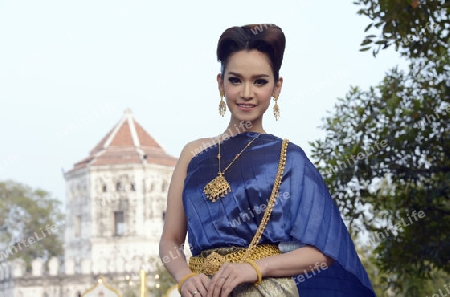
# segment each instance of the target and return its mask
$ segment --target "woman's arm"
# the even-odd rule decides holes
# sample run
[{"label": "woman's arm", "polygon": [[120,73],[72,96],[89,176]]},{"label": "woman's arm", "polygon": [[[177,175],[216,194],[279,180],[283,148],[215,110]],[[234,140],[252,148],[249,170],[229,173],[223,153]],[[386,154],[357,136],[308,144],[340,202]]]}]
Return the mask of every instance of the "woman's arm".
[{"label": "woman's arm", "polygon": [[[294,276],[309,272],[313,274],[320,273],[320,271],[328,269],[334,261],[315,248],[310,246],[305,246],[283,254],[269,257],[254,261],[261,273],[261,277],[283,277]],[[208,297],[224,296],[228,296],[236,286],[242,283],[256,282],[258,278],[256,270],[249,264],[233,264],[225,263],[213,277],[208,287]]]},{"label": "woman's arm", "polygon": [[183,150],[175,167],[168,190],[167,203],[167,207],[164,226],[159,246],[159,255],[164,265],[175,280],[178,282],[186,275],[192,272],[189,268],[184,255],[183,245],[185,241],[187,229],[187,224],[182,201],[183,182],[186,176],[187,166],[190,160],[190,159],[187,153],[188,144]]},{"label": "woman's arm", "polygon": [[314,273],[325,270],[333,264],[333,259],[324,255],[323,253],[314,247],[310,246],[305,246],[283,254],[268,257],[255,261],[259,268],[263,277],[270,277],[293,276],[313,271]]},{"label": "woman's arm", "polygon": [[[188,165],[193,156],[193,154],[200,145],[201,140],[197,140],[186,145],[183,150],[173,172],[170,185],[168,191],[166,216],[163,231],[159,245],[159,255],[164,265],[173,278],[178,282],[188,275],[192,272],[188,266],[185,256],[183,246],[186,238],[187,228],[187,222],[182,201],[182,194]],[[182,293],[183,296],[190,292],[199,291],[204,297],[206,294],[206,290],[209,280],[205,275],[199,275],[190,278],[184,282]]]},{"label": "woman's arm", "polygon": [[178,282],[186,275],[192,272],[189,268],[184,253],[183,245],[186,238],[187,226],[186,216],[184,210],[182,198],[184,181],[186,177],[187,167],[192,157],[188,154],[193,143],[189,143],[183,149],[173,172],[167,195],[167,208],[163,231],[159,244],[159,255],[165,266],[174,279]]}]

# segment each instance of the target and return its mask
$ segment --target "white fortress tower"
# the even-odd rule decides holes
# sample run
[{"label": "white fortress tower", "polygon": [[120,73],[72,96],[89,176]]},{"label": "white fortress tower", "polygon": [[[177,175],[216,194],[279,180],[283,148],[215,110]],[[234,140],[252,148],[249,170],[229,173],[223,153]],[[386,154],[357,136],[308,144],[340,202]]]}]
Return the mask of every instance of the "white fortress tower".
[{"label": "white fortress tower", "polygon": [[[113,128],[92,150],[88,157],[74,164],[73,168],[65,174],[66,185],[65,234],[65,254],[63,258],[51,258],[47,266],[42,259],[33,259],[31,272],[25,271],[25,263],[20,259],[0,263],[0,297],[80,297],[83,292],[97,282],[99,276],[103,276],[107,282],[120,290],[125,288],[131,280],[138,281],[139,270],[143,269],[148,273],[153,273],[149,261],[150,257],[158,257],[158,246],[164,222],[168,186],[177,159],[165,153],[161,146],[136,122],[130,110],[126,110],[122,118]],[[155,280],[148,275],[148,285],[154,285]]]},{"label": "white fortress tower", "polygon": [[67,195],[66,202],[65,259],[74,261],[75,272],[80,271],[85,262],[90,261],[94,272],[124,271],[128,267],[136,267],[148,262],[149,257],[158,256],[158,244],[162,230],[166,205],[167,188],[177,159],[167,155],[161,147],[135,120],[131,112],[127,110],[117,125],[100,141],[87,158],[75,164],[72,170],[65,174]]}]

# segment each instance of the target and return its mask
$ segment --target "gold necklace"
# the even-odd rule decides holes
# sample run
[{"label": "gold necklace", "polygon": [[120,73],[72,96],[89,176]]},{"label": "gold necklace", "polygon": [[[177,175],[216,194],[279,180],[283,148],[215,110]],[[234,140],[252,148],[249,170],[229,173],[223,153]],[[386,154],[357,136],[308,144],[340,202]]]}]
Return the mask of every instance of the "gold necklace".
[{"label": "gold necklace", "polygon": [[251,140],[234,158],[222,172],[220,162],[221,158],[220,149],[220,139],[218,145],[218,154],[217,156],[218,160],[219,168],[217,176],[204,187],[204,192],[208,199],[214,202],[224,196],[232,190],[228,182],[224,176],[225,173],[229,168],[241,155],[245,150],[262,134],[259,134]]}]

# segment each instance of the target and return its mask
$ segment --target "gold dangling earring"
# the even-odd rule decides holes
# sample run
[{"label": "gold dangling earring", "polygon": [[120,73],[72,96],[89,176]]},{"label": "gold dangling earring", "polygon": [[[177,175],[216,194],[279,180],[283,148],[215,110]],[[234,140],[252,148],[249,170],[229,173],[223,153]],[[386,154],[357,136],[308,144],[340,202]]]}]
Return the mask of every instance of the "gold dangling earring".
[{"label": "gold dangling earring", "polygon": [[273,112],[276,120],[277,122],[280,116],[280,112],[278,104],[278,94],[274,94],[276,95],[273,95],[275,103],[273,108]]},{"label": "gold dangling earring", "polygon": [[224,100],[223,99],[224,94],[221,91],[220,96],[219,113],[222,117],[224,117],[226,110],[226,105]]}]

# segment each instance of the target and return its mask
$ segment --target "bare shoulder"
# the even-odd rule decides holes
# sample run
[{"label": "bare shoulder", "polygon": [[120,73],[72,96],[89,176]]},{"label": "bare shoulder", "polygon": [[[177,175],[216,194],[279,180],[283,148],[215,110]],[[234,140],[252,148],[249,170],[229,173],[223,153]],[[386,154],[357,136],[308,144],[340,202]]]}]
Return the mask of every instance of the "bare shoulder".
[{"label": "bare shoulder", "polygon": [[191,159],[203,151],[217,144],[217,137],[211,137],[207,138],[200,138],[192,141],[186,144],[183,149],[180,156],[180,159],[183,159],[183,162],[190,162]]}]

